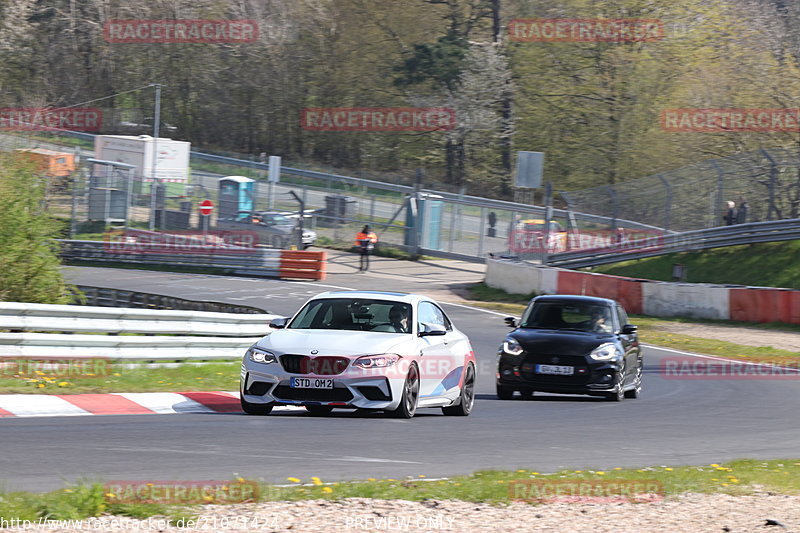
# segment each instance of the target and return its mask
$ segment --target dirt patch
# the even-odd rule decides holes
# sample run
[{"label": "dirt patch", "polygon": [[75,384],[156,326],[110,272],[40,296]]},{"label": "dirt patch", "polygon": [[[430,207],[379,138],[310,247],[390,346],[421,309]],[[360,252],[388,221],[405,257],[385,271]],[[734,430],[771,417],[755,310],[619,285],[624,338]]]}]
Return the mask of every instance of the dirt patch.
[{"label": "dirt patch", "polygon": [[693,323],[672,323],[657,326],[657,330],[669,333],[686,335],[690,336],[729,342],[742,345],[760,347],[771,347],[800,353],[800,333],[773,331],[748,327]]}]

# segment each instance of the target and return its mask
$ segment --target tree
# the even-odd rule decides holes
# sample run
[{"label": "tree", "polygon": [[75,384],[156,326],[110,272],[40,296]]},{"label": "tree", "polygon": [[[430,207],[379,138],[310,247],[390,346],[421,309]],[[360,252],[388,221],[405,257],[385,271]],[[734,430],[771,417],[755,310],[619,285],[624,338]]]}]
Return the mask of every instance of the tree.
[{"label": "tree", "polygon": [[57,242],[58,224],[45,213],[44,204],[46,181],[35,174],[30,164],[24,164],[10,154],[1,154],[0,159],[0,300],[39,303],[69,303],[70,294],[61,274]]}]

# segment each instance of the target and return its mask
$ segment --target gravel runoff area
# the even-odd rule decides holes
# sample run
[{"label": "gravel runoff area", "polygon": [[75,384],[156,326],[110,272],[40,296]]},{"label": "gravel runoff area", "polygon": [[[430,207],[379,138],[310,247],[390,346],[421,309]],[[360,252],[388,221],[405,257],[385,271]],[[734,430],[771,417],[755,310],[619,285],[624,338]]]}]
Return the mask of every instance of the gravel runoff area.
[{"label": "gravel runoff area", "polygon": [[[568,533],[615,533],[626,531],[641,533],[686,532],[800,532],[800,497],[757,492],[752,495],[734,496],[723,494],[685,494],[654,503],[581,504],[567,503],[533,505],[518,503],[494,506],[489,504],[458,501],[433,501],[415,502],[396,500],[351,499],[336,501],[327,500],[202,506],[193,522],[184,523],[182,528],[166,525],[165,520],[157,517],[141,520],[122,517],[107,517],[86,520],[79,527],[35,527],[36,530],[70,533],[84,531],[134,531],[185,532],[194,530],[217,531],[254,531],[303,533],[374,532],[408,531],[412,532],[507,533],[512,531]],[[4,531],[30,531],[35,528],[12,528]]]}]

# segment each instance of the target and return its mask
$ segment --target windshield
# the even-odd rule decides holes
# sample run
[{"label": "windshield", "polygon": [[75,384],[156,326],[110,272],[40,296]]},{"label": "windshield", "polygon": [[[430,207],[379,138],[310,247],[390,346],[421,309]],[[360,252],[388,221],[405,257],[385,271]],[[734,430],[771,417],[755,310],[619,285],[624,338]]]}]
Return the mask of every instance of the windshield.
[{"label": "windshield", "polygon": [[370,331],[392,333],[410,333],[412,321],[412,306],[406,303],[381,300],[343,298],[334,299],[319,299],[308,302],[286,329],[318,329]]},{"label": "windshield", "polygon": [[613,330],[613,320],[609,307],[600,305],[592,305],[558,302],[540,302],[528,307],[523,315],[520,327],[525,328],[534,328],[608,333]]}]

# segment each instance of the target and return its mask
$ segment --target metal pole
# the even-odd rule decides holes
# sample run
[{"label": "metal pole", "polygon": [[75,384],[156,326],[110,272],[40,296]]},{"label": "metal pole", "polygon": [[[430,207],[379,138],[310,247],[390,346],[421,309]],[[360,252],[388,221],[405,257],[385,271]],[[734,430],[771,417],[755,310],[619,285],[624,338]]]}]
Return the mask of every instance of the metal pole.
[{"label": "metal pole", "polygon": [[717,173],[717,189],[715,205],[712,205],[710,216],[710,222],[709,227],[715,227],[720,225],[718,215],[719,209],[723,206],[724,198],[724,173],[722,169],[719,165],[716,160],[711,160],[710,163]]},{"label": "metal pole", "polygon": [[664,214],[664,228],[665,232],[669,231],[670,227],[671,219],[672,187],[671,185],[662,174],[658,174],[657,176],[664,186],[666,195],[665,199]]},{"label": "metal pole", "polygon": [[553,211],[552,204],[552,185],[550,181],[546,181],[544,189],[545,221],[544,236],[542,246],[542,254],[541,265],[546,266],[548,262],[550,234],[550,225],[552,218]]},{"label": "metal pole", "polygon": [[155,88],[154,120],[153,127],[152,161],[151,166],[151,209],[149,227],[150,231],[155,231],[156,213],[156,196],[157,183],[156,179],[158,150],[158,140],[160,132],[160,118],[161,84],[152,84]]},{"label": "metal pole", "polygon": [[761,153],[770,161],[770,178],[768,187],[769,191],[768,208],[767,220],[773,220],[773,212],[780,218],[778,210],[775,204],[775,190],[777,182],[777,163],[768,151],[762,148]]},{"label": "metal pole", "polygon": [[450,221],[448,251],[451,252],[453,251],[453,245],[455,228],[456,214],[456,204],[450,203],[450,210],[451,214]]},{"label": "metal pole", "polygon": [[485,232],[485,226],[487,214],[487,207],[481,207],[480,217],[479,230],[480,239],[479,239],[477,256],[482,258],[483,254],[483,236]]},{"label": "metal pole", "polygon": [[125,223],[125,230],[130,229],[130,224],[132,216],[132,200],[133,190],[134,172],[134,168],[128,169],[128,174],[126,200]]}]

